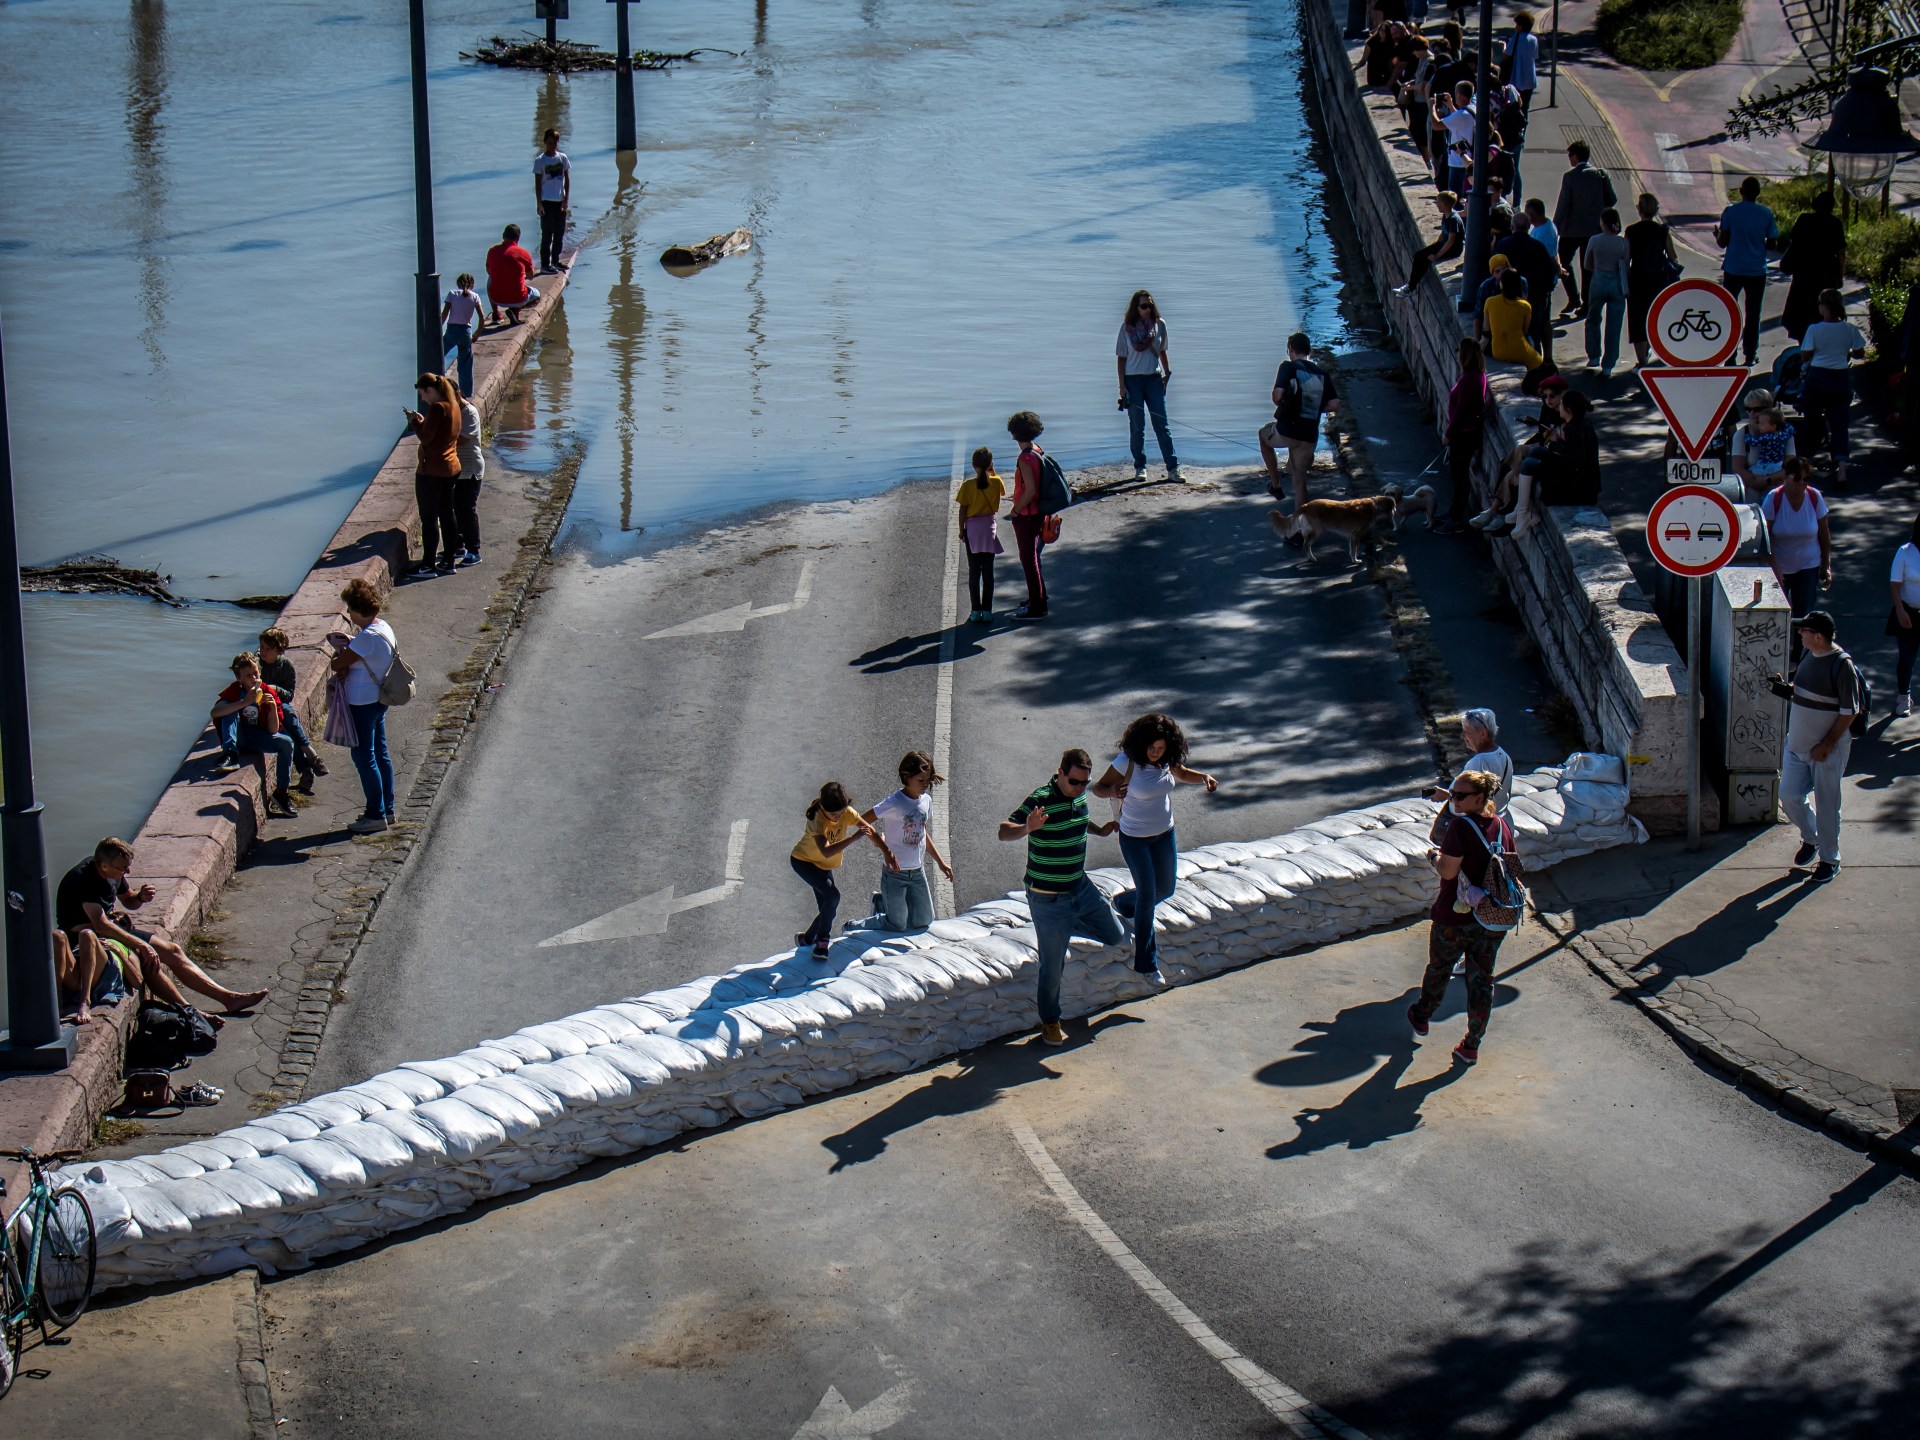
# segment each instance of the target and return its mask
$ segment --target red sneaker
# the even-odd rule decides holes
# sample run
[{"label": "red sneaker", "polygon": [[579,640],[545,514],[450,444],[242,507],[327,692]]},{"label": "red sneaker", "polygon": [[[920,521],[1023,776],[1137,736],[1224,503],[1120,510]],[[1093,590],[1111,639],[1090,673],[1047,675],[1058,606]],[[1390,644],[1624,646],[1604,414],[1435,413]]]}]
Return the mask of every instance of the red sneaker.
[{"label": "red sneaker", "polygon": [[1414,1034],[1418,1037],[1426,1037],[1429,1032],[1429,1023],[1418,1018],[1415,1006],[1409,1006],[1405,1016]]},{"label": "red sneaker", "polygon": [[1463,1064],[1471,1066],[1477,1063],[1478,1057],[1478,1046],[1463,1040],[1452,1051],[1453,1058]]}]

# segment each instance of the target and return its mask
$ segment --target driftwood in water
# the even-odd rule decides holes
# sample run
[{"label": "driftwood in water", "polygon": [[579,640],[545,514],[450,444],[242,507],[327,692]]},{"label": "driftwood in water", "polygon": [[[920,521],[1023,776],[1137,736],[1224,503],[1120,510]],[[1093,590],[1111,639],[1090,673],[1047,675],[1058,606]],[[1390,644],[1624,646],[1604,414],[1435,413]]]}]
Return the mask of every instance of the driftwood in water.
[{"label": "driftwood in water", "polygon": [[713,236],[697,244],[671,246],[661,254],[660,263],[668,270],[678,274],[690,273],[728,256],[750,249],[753,233],[743,227]]},{"label": "driftwood in water", "polygon": [[[615,70],[617,62],[615,54],[591,44],[557,39],[550,43],[542,36],[527,33],[520,37],[492,36],[473,52],[461,52],[461,58],[504,67],[559,73]],[[705,48],[687,52],[671,53],[640,50],[629,52],[635,70],[666,70],[671,64],[695,60],[701,53],[718,53],[737,57],[736,53]]]},{"label": "driftwood in water", "polygon": [[42,567],[22,567],[20,589],[25,592],[103,593],[139,594],[173,607],[184,608],[185,603],[167,588],[171,578],[152,571],[122,566],[110,556],[87,555]]}]

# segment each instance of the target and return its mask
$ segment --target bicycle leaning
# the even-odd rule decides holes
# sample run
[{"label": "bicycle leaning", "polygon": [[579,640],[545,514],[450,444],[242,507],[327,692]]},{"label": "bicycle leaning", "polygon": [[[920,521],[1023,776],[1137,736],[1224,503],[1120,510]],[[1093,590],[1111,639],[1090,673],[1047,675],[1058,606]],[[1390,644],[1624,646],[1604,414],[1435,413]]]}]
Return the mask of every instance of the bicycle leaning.
[{"label": "bicycle leaning", "polygon": [[[52,1183],[46,1170],[49,1163],[80,1158],[77,1151],[40,1156],[30,1151],[0,1151],[0,1160],[17,1160],[28,1166],[30,1181],[27,1197],[0,1228],[0,1398],[11,1388],[28,1327],[38,1324],[44,1341],[50,1328],[63,1330],[76,1322],[88,1306],[95,1278],[97,1239],[90,1208],[77,1188]],[[4,1207],[4,1182],[0,1182],[0,1208]]]}]

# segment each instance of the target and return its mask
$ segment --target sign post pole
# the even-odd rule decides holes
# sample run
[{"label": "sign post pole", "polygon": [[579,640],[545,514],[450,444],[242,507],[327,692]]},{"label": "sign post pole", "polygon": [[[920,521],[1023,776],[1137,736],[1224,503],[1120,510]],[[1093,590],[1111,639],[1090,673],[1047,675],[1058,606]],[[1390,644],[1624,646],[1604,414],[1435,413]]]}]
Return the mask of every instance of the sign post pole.
[{"label": "sign post pole", "polygon": [[1688,782],[1687,805],[1687,850],[1696,853],[1702,847],[1700,794],[1701,774],[1702,643],[1701,634],[1703,619],[1703,580],[1699,576],[1688,580],[1688,687],[1687,770]]}]

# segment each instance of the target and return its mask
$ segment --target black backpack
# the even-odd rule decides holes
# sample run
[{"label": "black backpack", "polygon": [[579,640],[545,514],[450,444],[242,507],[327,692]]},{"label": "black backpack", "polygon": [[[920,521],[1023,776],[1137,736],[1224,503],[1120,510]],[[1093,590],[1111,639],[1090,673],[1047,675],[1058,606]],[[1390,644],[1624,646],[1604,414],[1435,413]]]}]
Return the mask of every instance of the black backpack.
[{"label": "black backpack", "polygon": [[143,994],[135,1025],[128,1039],[124,1064],[127,1071],[146,1069],[174,1070],[184,1067],[193,1058],[211,1053],[217,1042],[217,1032],[211,1020],[192,1005],[179,1005]]},{"label": "black backpack", "polygon": [[1047,516],[1059,513],[1074,503],[1075,495],[1060,466],[1051,454],[1043,452],[1040,457],[1040,473],[1037,497],[1037,507],[1040,515]]}]

